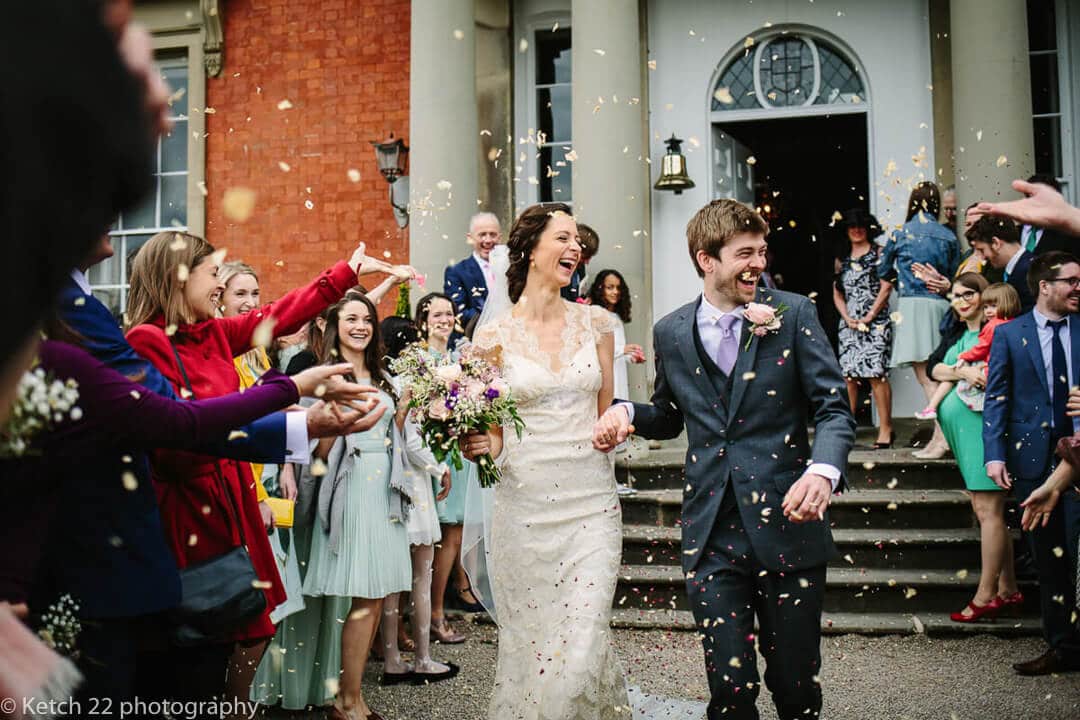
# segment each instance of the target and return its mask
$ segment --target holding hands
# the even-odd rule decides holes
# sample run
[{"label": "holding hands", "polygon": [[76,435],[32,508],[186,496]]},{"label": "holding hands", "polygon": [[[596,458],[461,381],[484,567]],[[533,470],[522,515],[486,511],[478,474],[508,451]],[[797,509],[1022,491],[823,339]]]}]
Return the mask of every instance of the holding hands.
[{"label": "holding hands", "polygon": [[596,450],[606,453],[612,450],[624,441],[635,430],[630,422],[628,411],[622,405],[616,405],[607,409],[594,425],[593,438],[593,445]]}]

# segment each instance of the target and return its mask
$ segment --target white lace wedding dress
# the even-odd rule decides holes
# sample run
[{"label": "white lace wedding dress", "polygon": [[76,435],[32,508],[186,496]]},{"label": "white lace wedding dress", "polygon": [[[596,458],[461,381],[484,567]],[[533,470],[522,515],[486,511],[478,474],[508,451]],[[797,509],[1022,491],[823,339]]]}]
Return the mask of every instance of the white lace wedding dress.
[{"label": "white lace wedding dress", "polygon": [[566,323],[558,356],[543,353],[535,336],[508,312],[479,328],[474,343],[481,347],[502,346],[505,378],[511,387],[526,428],[520,441],[507,431],[501,481],[496,487],[491,522],[490,573],[499,626],[496,680],[489,712],[490,720],[629,720],[630,710],[623,673],[612,646],[610,615],[621,557],[621,513],[614,482],[613,457],[592,449],[592,430],[597,417],[597,399],[602,381],[597,349],[601,337],[614,331],[612,316],[601,308],[566,303]]}]

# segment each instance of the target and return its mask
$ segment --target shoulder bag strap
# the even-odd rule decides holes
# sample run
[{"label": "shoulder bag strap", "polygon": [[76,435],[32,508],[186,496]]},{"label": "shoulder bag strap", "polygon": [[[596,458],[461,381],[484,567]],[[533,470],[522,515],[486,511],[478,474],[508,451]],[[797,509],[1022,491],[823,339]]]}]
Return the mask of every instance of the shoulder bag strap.
[{"label": "shoulder bag strap", "polygon": [[[238,531],[241,545],[247,546],[243,525],[236,502],[222,474],[219,459],[215,457],[214,466],[214,473],[222,492],[226,497]],[[194,398],[193,388],[175,343],[170,337],[170,344],[180,373],[189,394],[189,398]]]}]

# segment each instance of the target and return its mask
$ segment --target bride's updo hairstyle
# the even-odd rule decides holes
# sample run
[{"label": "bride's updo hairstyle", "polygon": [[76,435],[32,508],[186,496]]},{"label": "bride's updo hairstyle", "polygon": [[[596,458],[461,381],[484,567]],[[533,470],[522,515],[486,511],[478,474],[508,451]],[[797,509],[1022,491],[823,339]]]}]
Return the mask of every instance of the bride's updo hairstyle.
[{"label": "bride's updo hairstyle", "polygon": [[553,202],[536,204],[527,208],[519,215],[510,231],[507,244],[510,263],[506,275],[509,298],[514,304],[518,301],[525,288],[531,261],[531,255],[553,214],[560,212],[572,217],[572,209],[566,204]]}]

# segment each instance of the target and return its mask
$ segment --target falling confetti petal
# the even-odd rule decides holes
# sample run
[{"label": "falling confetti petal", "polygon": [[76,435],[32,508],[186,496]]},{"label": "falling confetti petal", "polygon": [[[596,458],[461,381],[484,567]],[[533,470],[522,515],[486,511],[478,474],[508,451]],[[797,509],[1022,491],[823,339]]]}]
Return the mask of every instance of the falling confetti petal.
[{"label": "falling confetti petal", "polygon": [[130,472],[124,472],[122,475],[122,482],[124,489],[130,492],[137,490],[138,486],[138,482],[134,474]]},{"label": "falling confetti petal", "polygon": [[361,177],[360,173],[358,169],[348,169],[347,174],[348,178],[351,182],[356,183],[360,182]]},{"label": "falling confetti petal", "polygon": [[1008,161],[1006,155],[1000,155],[996,161],[996,166],[1001,167],[1007,164]]},{"label": "falling confetti petal", "polygon": [[246,187],[237,186],[224,190],[222,207],[225,217],[232,221],[240,223],[246,222],[253,214],[256,201],[256,194],[254,190]]},{"label": "falling confetti petal", "polygon": [[282,99],[277,105],[278,110],[287,110],[293,107],[292,103],[287,99]]}]

